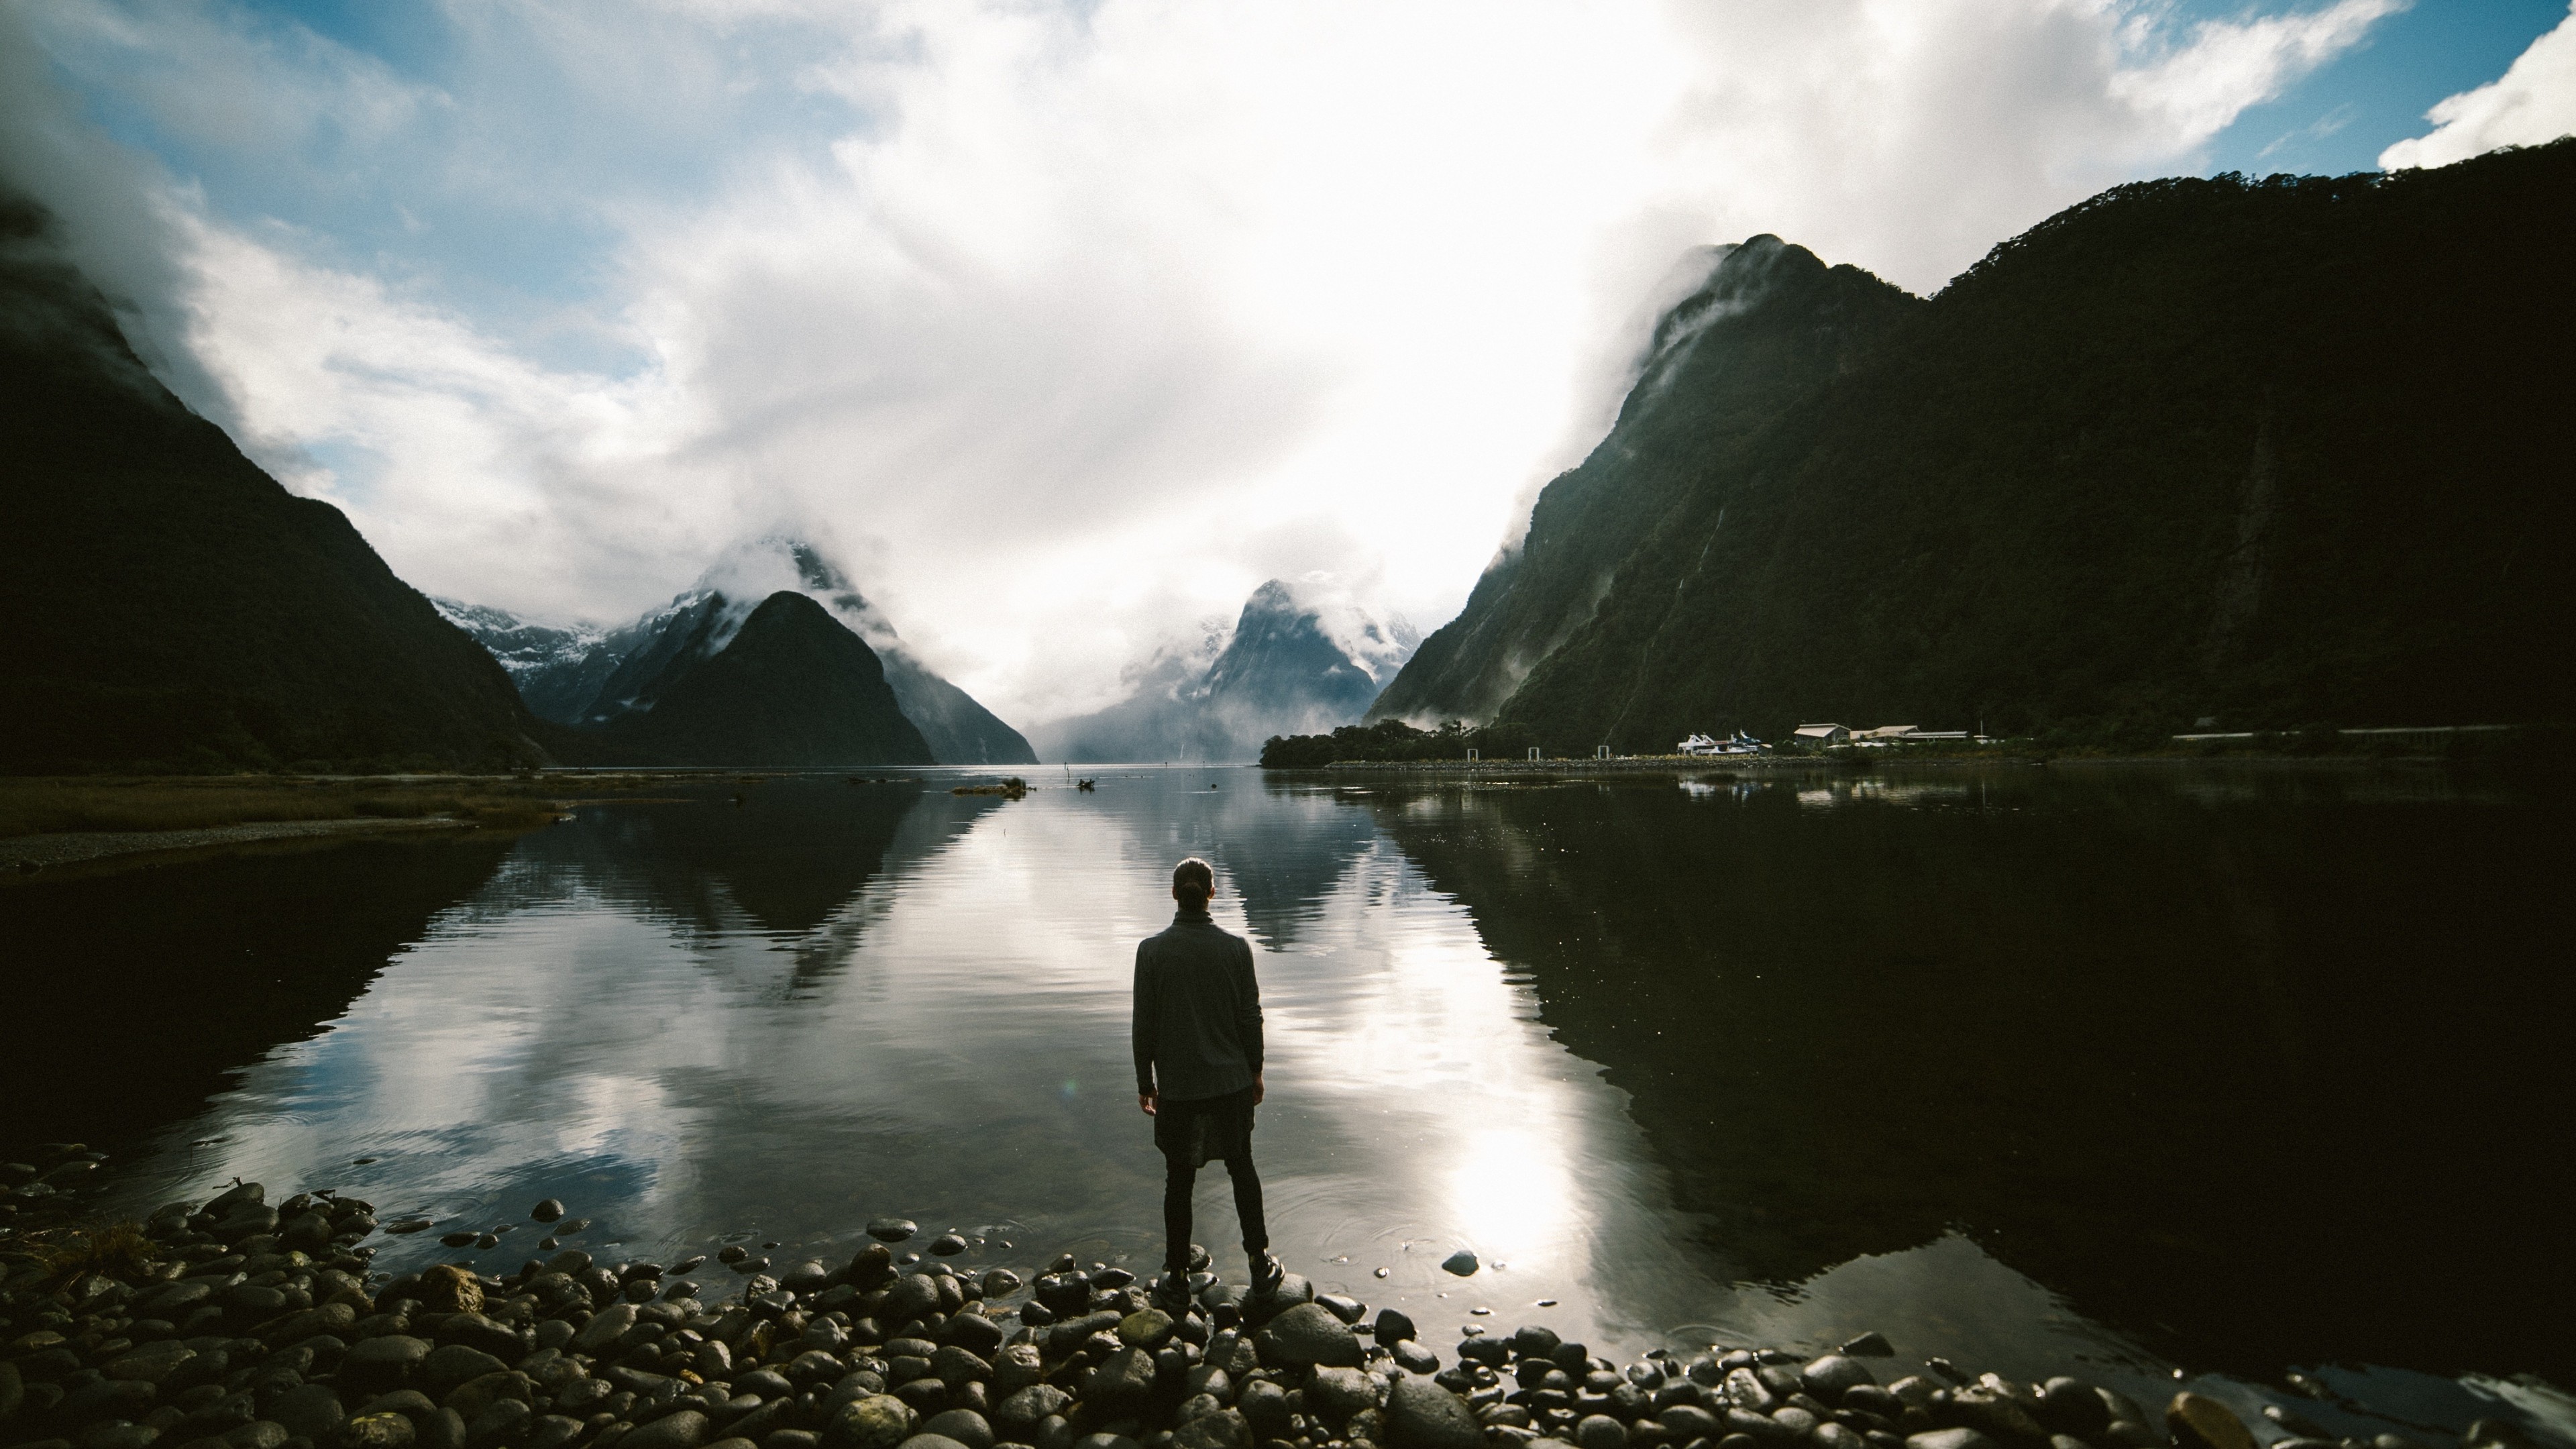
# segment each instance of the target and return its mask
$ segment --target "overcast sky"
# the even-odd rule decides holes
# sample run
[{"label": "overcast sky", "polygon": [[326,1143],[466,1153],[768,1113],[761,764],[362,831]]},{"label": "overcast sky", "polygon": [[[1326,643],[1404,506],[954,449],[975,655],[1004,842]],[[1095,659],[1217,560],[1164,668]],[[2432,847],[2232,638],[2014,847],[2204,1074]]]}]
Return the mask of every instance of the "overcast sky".
[{"label": "overcast sky", "polygon": [[2112,183],[2160,174],[2423,166],[2576,130],[2576,24],[2563,0],[2134,0],[1825,0],[1800,4],[968,3],[149,0],[0,0],[0,173],[48,204],[162,376],[292,488],[341,505],[400,575],[427,591],[555,619],[620,620],[684,587],[728,544],[785,526],[823,541],[930,661],[1019,725],[1107,703],[1123,664],[1241,602],[1263,578],[1323,571],[1428,630],[1449,618],[1541,483],[1598,441],[1657,285],[1689,246],[1769,231],[1927,293],[2009,235]]}]

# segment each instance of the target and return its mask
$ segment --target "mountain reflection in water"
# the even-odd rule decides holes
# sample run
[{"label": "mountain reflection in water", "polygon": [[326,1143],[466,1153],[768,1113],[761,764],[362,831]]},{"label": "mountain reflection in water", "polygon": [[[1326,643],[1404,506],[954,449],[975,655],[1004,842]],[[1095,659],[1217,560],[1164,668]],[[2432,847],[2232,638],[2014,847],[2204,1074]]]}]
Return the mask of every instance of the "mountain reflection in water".
[{"label": "mountain reflection in water", "polygon": [[[2550,1050],[2569,1018],[2569,987],[2531,953],[2569,854],[2543,798],[2426,773],[2181,768],[1467,787],[1272,779],[1247,770],[1104,771],[1097,794],[1044,788],[1019,801],[825,777],[689,784],[518,839],[229,860],[0,891],[0,924],[61,960],[115,960],[116,991],[46,988],[63,1046],[47,1063],[222,1055],[131,1097],[102,1072],[10,1115],[12,1139],[84,1137],[114,1152],[112,1194],[139,1208],[241,1176],[366,1194],[384,1216],[521,1227],[474,1262],[505,1272],[535,1251],[527,1204],[558,1195],[620,1256],[679,1257],[749,1237],[782,1263],[847,1250],[860,1222],[891,1213],[987,1238],[963,1261],[1028,1267],[1058,1247],[1146,1266],[1157,1253],[1159,1164],[1133,1100],[1125,1030],[1132,943],[1169,919],[1168,866],[1191,852],[1219,865],[1218,917],[1262,949],[1271,1090],[1256,1139],[1278,1248],[1322,1286],[1409,1309],[1443,1350],[1461,1325],[1543,1321],[1602,1350],[1741,1340],[1822,1345],[1877,1328],[1912,1362],[1932,1353],[2025,1378],[2068,1368],[2151,1395],[2174,1365],[2258,1379],[2325,1363],[2383,1411],[2428,1424],[2495,1412],[2488,1375],[2533,1370],[2567,1381],[2565,1214],[2550,1165],[2576,1120]],[[272,902],[259,946],[294,969],[245,974],[213,919],[233,900]],[[1199,1236],[1239,1268],[1221,1173],[1202,1182]],[[452,1256],[428,1234],[388,1242],[386,1267]],[[197,1021],[119,1007],[185,985]],[[1488,1266],[1461,1280],[1436,1265],[1463,1245]]]}]

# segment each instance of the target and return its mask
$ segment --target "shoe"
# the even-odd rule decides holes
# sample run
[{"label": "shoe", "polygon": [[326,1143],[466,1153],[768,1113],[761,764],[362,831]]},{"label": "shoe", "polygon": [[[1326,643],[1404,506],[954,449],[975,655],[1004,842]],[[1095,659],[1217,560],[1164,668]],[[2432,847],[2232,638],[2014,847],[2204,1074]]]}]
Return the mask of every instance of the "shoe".
[{"label": "shoe", "polygon": [[1276,1292],[1284,1282],[1286,1271],[1283,1264],[1274,1253],[1264,1251],[1252,1262],[1251,1277],[1251,1290],[1254,1295],[1266,1297]]},{"label": "shoe", "polygon": [[1149,1299],[1156,1306],[1176,1314],[1185,1310],[1190,1300],[1187,1277],[1177,1271],[1167,1271],[1156,1280],[1149,1292]]}]

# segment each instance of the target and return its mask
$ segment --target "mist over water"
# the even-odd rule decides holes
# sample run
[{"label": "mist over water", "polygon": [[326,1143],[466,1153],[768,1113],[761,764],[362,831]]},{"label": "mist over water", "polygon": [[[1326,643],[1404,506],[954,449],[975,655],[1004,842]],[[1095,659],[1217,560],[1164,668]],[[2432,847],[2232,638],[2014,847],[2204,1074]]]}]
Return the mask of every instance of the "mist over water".
[{"label": "mist over water", "polygon": [[[384,1218],[515,1228],[488,1254],[380,1237],[385,1269],[457,1257],[503,1272],[538,1252],[527,1206],[553,1195],[593,1222],[578,1246],[667,1262],[745,1240],[781,1264],[845,1257],[868,1217],[896,1214],[984,1239],[960,1262],[1030,1269],[1061,1248],[1143,1269],[1158,1257],[1160,1164],[1134,1100],[1125,1026],[1133,944],[1168,921],[1167,868],[1191,852],[1218,864],[1217,919],[1255,942],[1267,1016],[1269,1093],[1255,1138],[1277,1250],[1321,1287],[1408,1310],[1444,1357],[1463,1327],[1543,1322],[1606,1353],[1748,1340],[1819,1348],[1875,1328],[1910,1367],[1932,1353],[2025,1379],[2069,1370],[2157,1399],[2178,1367],[2254,1414],[2253,1382],[2313,1367],[2388,1419],[2301,1405],[2339,1430],[2466,1423],[2516,1370],[2569,1379],[2554,1159],[2576,1117],[2550,1047],[2570,1000],[2526,968],[2569,858],[2553,794],[2425,772],[2170,767],[1797,775],[1458,788],[1271,778],[1243,769],[1107,770],[1095,794],[1045,787],[1018,801],[825,776],[665,786],[514,840],[380,842],[0,890],[0,931],[87,968],[18,988],[53,1044],[6,1068],[12,1142],[82,1138],[111,1153],[111,1201],[137,1211],[242,1178],[367,1196]],[[1202,1175],[1198,1235],[1230,1275],[1243,1266],[1222,1171]],[[1463,1246],[1486,1266],[1461,1280],[1437,1265]]]}]

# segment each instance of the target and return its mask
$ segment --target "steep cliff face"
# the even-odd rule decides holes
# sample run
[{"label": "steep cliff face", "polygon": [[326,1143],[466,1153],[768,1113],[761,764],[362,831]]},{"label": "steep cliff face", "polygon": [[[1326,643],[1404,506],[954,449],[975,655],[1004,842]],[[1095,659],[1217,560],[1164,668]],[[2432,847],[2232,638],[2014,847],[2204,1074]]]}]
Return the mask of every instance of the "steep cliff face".
[{"label": "steep cliff face", "polygon": [[541,763],[533,720],[500,664],[392,572],[334,507],[294,496],[245,458],[219,428],[191,413],[134,358],[97,292],[48,245],[45,218],[25,201],[0,195],[0,494],[0,614],[9,643],[0,658],[0,767],[13,771],[293,766],[478,768]]},{"label": "steep cliff face", "polygon": [[1693,495],[1712,460],[1730,456],[1787,409],[1866,353],[1918,301],[1851,266],[1829,268],[1809,251],[1764,234],[1726,249],[1702,286],[1660,319],[1639,374],[1612,430],[1582,463],[1549,484],[1537,500],[1526,536],[1487,571],[1458,618],[1434,633],[1376,701],[1369,718],[1399,718],[1427,724],[1452,718],[1490,720],[1534,668],[1586,623],[1643,535]]},{"label": "steep cliff face", "polygon": [[[2229,727],[2563,719],[2576,704],[2576,673],[2548,664],[2576,617],[2558,558],[2574,543],[2561,415],[2576,384],[2576,287],[2562,256],[2576,213],[2576,143],[2563,142],[2432,171],[2346,178],[2158,181],[2111,190],[2004,245],[1928,303],[1881,294],[1855,327],[1851,300],[1778,288],[1743,316],[1791,336],[1835,336],[1842,345],[1769,370],[1779,387],[1758,398],[1684,365],[1661,393],[1651,369],[1604,448],[1543,494],[1520,558],[1502,564],[1378,702],[1378,716],[1478,715],[1541,732],[1558,748],[1660,749],[1690,730],[1773,732],[1804,718],[2164,733],[2213,716]],[[1697,389],[1734,429],[1645,429]],[[1544,560],[1551,586],[1528,590]]]}]

